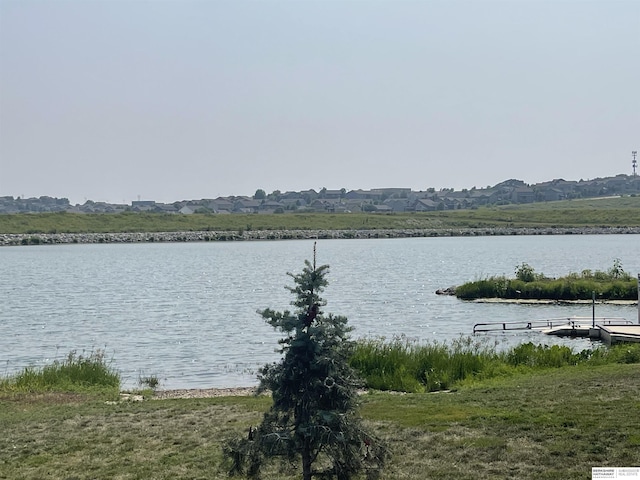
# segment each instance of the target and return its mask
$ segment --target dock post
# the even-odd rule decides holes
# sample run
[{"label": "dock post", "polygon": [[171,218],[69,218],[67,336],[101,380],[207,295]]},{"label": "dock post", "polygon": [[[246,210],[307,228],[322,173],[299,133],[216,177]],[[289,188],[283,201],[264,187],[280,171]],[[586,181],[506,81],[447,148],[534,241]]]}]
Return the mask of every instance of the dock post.
[{"label": "dock post", "polygon": [[596,296],[595,291],[592,291],[592,328],[595,328],[595,300]]},{"label": "dock post", "polygon": [[640,324],[640,272],[638,275],[638,324]]}]

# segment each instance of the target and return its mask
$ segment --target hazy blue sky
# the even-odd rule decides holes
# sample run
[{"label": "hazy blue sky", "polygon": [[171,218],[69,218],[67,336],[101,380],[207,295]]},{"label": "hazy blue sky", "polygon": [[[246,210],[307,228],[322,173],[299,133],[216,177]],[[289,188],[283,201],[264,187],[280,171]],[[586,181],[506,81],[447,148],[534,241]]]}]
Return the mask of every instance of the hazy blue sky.
[{"label": "hazy blue sky", "polygon": [[532,183],[558,178],[576,180],[631,172],[631,150],[640,150],[640,1],[518,0],[362,1],[88,1],[0,0],[0,195],[68,197],[73,204],[89,200],[129,203],[136,198],[169,201],[278,190],[398,187],[425,188],[488,186],[512,177]]}]

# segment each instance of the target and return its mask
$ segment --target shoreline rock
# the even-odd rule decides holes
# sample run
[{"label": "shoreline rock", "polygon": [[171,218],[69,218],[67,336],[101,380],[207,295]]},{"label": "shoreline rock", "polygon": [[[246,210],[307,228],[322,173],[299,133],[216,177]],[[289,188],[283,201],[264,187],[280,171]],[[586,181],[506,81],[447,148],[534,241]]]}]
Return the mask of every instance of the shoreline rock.
[{"label": "shoreline rock", "polygon": [[224,231],[158,232],[90,233],[49,233],[19,234],[0,234],[0,246],[12,246],[74,244],[151,243],[158,242],[163,243],[184,242],[235,241],[325,239],[361,239],[386,238],[443,237],[480,236],[559,235],[627,234],[640,234],[640,227],[588,227],[566,228],[518,228],[496,227],[491,228],[429,229],[387,229],[365,230],[272,230]]},{"label": "shoreline rock", "polygon": [[436,290],[436,295],[440,295],[455,296],[456,294],[456,289],[455,285],[450,287]]}]

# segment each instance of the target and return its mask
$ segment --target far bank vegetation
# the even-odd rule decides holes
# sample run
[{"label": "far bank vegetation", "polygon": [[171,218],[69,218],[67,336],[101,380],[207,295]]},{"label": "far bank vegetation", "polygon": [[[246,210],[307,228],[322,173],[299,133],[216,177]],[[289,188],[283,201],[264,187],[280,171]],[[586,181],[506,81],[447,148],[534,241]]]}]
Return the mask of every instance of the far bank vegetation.
[{"label": "far bank vegetation", "polygon": [[545,229],[594,227],[601,228],[632,228],[640,226],[640,196],[604,199],[592,199],[497,206],[484,206],[476,209],[423,212],[370,213],[366,212],[341,213],[237,214],[230,215],[197,213],[189,215],[158,213],[138,213],[132,212],[109,214],[105,213],[83,214],[62,212],[54,213],[34,213],[0,214],[0,234],[109,233],[140,232],[218,231],[235,232],[257,230],[310,230],[447,229],[528,228]]},{"label": "far bank vegetation", "polygon": [[600,271],[584,270],[580,273],[572,273],[560,278],[550,278],[541,273],[537,273],[533,267],[526,263],[522,263],[515,268],[515,278],[508,278],[504,276],[495,276],[463,284],[455,289],[455,294],[459,299],[470,300],[484,298],[549,300],[567,301],[576,300],[591,300],[594,294],[598,300],[637,300],[638,296],[637,280],[623,269],[619,259],[615,259],[611,268],[606,271]]}]

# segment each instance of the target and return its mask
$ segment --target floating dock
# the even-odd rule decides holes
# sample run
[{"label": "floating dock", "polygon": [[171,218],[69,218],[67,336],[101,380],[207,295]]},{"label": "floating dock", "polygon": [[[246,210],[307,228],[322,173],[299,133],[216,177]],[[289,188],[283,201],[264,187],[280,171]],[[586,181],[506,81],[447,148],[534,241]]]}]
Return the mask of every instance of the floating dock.
[{"label": "floating dock", "polygon": [[631,342],[636,343],[640,343],[640,325],[620,325],[600,326],[600,339],[608,344],[625,343]]},{"label": "floating dock", "polygon": [[562,318],[528,321],[481,323],[474,325],[473,334],[503,331],[528,330],[538,331],[548,335],[570,337],[582,337],[600,340],[608,344],[612,344],[628,342],[640,342],[640,324],[634,324],[629,320],[618,318],[567,317]]},{"label": "floating dock", "polygon": [[612,344],[630,342],[636,342],[640,343],[640,325],[626,324],[596,325],[594,328],[592,325],[574,324],[562,325],[547,329],[540,330],[545,334],[552,335],[570,337],[587,337],[593,339],[598,339],[610,345]]}]

